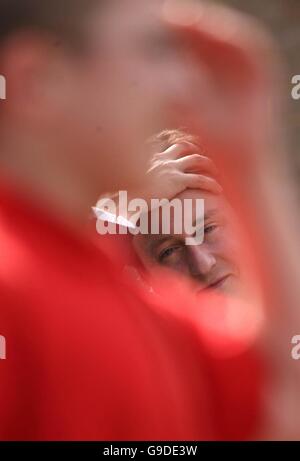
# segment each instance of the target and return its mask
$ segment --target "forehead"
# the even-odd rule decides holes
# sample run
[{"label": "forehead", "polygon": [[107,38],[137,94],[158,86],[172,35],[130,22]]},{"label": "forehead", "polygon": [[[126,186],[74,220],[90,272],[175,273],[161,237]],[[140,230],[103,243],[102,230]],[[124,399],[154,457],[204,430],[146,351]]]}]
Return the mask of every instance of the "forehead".
[{"label": "forehead", "polygon": [[216,195],[196,189],[188,189],[177,195],[176,199],[177,198],[183,202],[186,200],[192,201],[194,207],[197,200],[204,200],[204,212],[206,216],[208,212],[212,211],[225,213],[228,208],[228,204],[225,199],[223,195]]},{"label": "forehead", "polygon": [[[212,219],[217,218],[226,220],[232,216],[229,205],[223,196],[219,196],[198,190],[192,190],[190,189],[183,192],[175,197],[182,201],[187,200],[192,200],[194,208],[197,199],[204,200],[204,219]],[[151,234],[145,235],[138,235],[134,237],[133,241],[136,249],[143,249],[149,251],[158,245],[173,238],[179,241],[185,239],[185,235],[174,235],[171,233],[170,235],[160,234],[155,235]],[[173,215],[171,215],[171,222],[173,218]],[[193,218],[197,218],[195,214]]]}]

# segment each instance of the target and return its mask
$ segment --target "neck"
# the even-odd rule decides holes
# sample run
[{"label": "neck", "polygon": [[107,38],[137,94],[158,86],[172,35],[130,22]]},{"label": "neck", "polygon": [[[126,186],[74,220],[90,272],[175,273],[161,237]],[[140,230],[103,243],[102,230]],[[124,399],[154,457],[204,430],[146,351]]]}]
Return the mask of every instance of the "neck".
[{"label": "neck", "polygon": [[[49,211],[60,219],[77,228],[82,228],[87,221],[92,207],[95,203],[98,195],[84,178],[84,174],[80,174],[74,170],[74,166],[62,161],[65,157],[60,149],[52,143],[38,142],[35,137],[28,140],[20,137],[18,131],[18,137],[11,135],[1,136],[0,155],[0,162],[1,176],[7,181],[17,185],[18,189],[24,196],[44,209],[49,207]],[[99,196],[101,193],[101,188],[99,188]]]}]

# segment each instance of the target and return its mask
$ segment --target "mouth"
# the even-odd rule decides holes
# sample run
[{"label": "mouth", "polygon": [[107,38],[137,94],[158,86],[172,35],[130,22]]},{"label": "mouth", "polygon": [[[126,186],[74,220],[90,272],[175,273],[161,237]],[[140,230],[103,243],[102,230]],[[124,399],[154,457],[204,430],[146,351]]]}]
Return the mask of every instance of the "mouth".
[{"label": "mouth", "polygon": [[231,276],[231,274],[229,274],[222,277],[205,286],[197,292],[202,293],[206,290],[213,290],[222,289],[225,284],[227,281]]}]

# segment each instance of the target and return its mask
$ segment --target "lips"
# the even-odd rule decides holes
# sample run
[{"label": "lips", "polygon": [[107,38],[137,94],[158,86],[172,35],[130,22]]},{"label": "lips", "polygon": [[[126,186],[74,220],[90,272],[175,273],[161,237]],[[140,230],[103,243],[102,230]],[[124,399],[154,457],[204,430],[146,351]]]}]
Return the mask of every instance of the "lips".
[{"label": "lips", "polygon": [[202,289],[197,290],[198,293],[203,293],[204,290],[214,290],[222,288],[223,286],[226,282],[232,275],[233,274],[227,274],[212,281],[201,288]]},{"label": "lips", "polygon": [[222,287],[224,283],[228,280],[231,275],[228,275],[224,276],[211,283],[206,286],[206,289],[216,289]]}]

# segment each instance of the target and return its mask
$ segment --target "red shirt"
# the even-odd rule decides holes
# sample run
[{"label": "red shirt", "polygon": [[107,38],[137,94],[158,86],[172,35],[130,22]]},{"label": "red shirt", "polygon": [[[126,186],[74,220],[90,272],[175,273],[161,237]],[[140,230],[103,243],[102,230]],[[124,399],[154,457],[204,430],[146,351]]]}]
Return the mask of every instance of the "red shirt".
[{"label": "red shirt", "polygon": [[193,326],[172,314],[150,305],[122,281],[107,257],[91,242],[77,235],[50,216],[18,198],[16,194],[0,191],[0,334],[6,337],[7,359],[0,361],[0,440],[185,440],[238,439],[250,437],[257,427],[259,414],[259,390],[258,371],[255,357],[248,353],[233,359],[222,360],[214,359],[203,345]]}]

